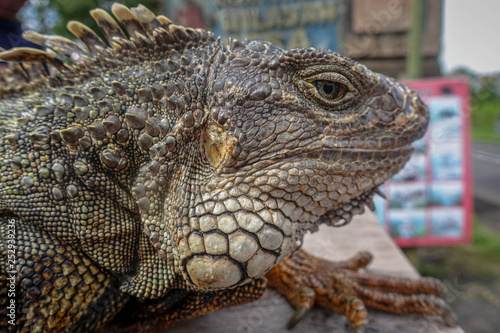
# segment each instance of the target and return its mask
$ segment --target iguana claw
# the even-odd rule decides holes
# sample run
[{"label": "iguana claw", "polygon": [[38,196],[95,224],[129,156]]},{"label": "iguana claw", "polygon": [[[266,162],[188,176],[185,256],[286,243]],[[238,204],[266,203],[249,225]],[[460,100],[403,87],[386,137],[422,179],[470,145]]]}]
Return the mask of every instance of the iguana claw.
[{"label": "iguana claw", "polygon": [[446,288],[438,281],[431,278],[413,279],[386,277],[357,271],[367,266],[372,257],[367,253],[360,253],[345,262],[335,263],[319,259],[299,250],[267,273],[268,285],[280,291],[296,309],[287,324],[287,328],[292,328],[307,312],[315,304],[329,308],[346,316],[352,328],[351,333],[364,333],[368,320],[368,313],[365,306],[367,306],[394,313],[410,313],[441,316],[447,326],[456,326],[456,319],[450,308],[440,296]]}]

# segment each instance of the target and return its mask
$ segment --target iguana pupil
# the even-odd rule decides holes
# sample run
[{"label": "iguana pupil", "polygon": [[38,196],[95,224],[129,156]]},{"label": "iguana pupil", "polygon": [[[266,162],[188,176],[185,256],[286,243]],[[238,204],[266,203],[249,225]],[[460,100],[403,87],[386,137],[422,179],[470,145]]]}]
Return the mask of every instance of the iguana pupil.
[{"label": "iguana pupil", "polygon": [[318,90],[322,96],[329,99],[334,100],[340,99],[343,95],[345,90],[341,84],[337,82],[318,80],[314,82]]}]

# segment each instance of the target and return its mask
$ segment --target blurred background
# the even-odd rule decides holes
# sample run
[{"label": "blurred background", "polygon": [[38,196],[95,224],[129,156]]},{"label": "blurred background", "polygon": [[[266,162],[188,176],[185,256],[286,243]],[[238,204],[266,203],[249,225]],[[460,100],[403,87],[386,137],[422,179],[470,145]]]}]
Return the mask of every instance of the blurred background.
[{"label": "blurred background", "polygon": [[[377,217],[423,275],[431,275],[443,280],[450,289],[448,299],[460,319],[460,325],[468,332],[497,332],[500,324],[500,196],[500,37],[499,2],[495,0],[472,1],[462,0],[240,0],[127,0],[119,2],[131,7],[141,3],[159,14],[164,14],[178,24],[211,30],[225,41],[229,37],[267,40],[282,48],[313,47],[332,49],[358,60],[371,69],[404,80],[421,94],[430,107],[431,123],[428,135],[417,143],[415,155],[405,169],[382,188],[389,200],[377,199]],[[88,12],[97,6],[109,10],[114,1],[100,0],[0,0],[0,46],[4,48],[29,45],[20,37],[21,30],[31,29],[43,33],[70,36],[65,27],[68,20],[77,20],[97,30]]]}]

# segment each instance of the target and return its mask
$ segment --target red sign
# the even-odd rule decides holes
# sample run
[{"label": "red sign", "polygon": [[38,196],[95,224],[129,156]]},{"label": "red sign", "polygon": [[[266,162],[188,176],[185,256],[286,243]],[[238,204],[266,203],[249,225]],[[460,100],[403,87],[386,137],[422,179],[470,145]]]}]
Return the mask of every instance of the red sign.
[{"label": "red sign", "polygon": [[415,151],[407,165],[395,176],[384,184],[382,190],[389,200],[376,199],[376,214],[398,245],[405,247],[412,246],[435,246],[465,243],[471,241],[473,209],[470,128],[469,90],[467,79],[430,79],[405,82],[418,92],[429,108],[431,120],[428,131],[423,138],[414,143]]}]

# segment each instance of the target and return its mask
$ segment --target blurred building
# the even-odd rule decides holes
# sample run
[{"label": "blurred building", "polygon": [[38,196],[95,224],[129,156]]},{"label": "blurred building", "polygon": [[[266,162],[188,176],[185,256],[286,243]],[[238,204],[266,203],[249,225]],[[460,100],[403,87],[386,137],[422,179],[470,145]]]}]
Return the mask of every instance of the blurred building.
[{"label": "blurred building", "polygon": [[[347,9],[343,24],[342,41],[339,46],[339,51],[344,54],[360,61],[373,70],[395,77],[405,77],[406,58],[408,51],[408,33],[410,28],[411,8],[411,1],[395,0],[354,0],[343,2]],[[441,72],[438,57],[441,51],[442,11],[443,7],[442,0],[426,0],[425,5],[425,19],[423,23],[422,62],[422,76],[439,76]]]},{"label": "blurred building", "polygon": [[[251,39],[266,40],[277,46],[288,49],[309,46],[332,49],[358,60],[376,71],[400,78],[405,76],[408,36],[411,20],[411,1],[405,0],[207,0],[161,0],[161,10],[176,23],[188,26],[205,28],[224,38]],[[441,74],[438,58],[441,48],[442,16],[443,0],[425,0],[425,19],[423,23],[422,70],[423,76],[437,76]]]}]

